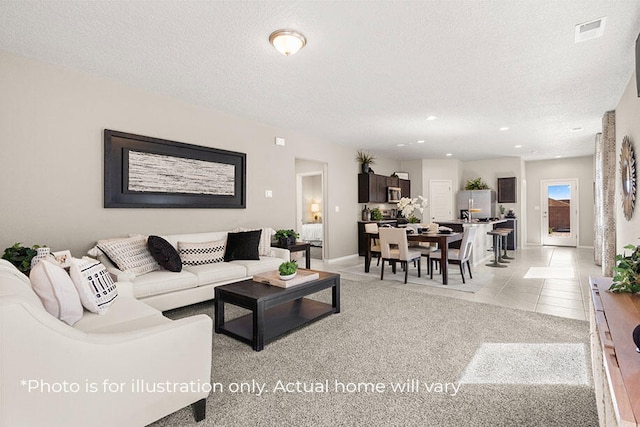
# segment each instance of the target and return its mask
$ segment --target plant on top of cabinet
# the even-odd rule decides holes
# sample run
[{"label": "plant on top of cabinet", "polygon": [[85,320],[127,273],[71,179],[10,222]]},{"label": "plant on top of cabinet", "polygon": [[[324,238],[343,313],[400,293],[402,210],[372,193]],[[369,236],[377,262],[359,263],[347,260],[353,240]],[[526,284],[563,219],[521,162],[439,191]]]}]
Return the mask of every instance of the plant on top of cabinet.
[{"label": "plant on top of cabinet", "polygon": [[362,173],[373,173],[371,169],[370,170],[370,165],[375,164],[375,157],[372,155],[363,151],[364,150],[357,150],[356,160],[361,166]]},{"label": "plant on top of cabinet", "polygon": [[483,181],[481,177],[477,177],[479,178],[468,180],[465,187],[465,190],[482,190],[489,189],[489,186]]}]

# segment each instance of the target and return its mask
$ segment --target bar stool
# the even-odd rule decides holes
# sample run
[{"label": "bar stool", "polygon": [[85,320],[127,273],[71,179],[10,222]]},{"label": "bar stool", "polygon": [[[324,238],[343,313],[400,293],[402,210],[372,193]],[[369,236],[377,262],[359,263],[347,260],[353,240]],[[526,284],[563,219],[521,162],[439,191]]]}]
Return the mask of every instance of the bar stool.
[{"label": "bar stool", "polygon": [[503,233],[502,240],[503,238],[502,243],[503,253],[501,257],[504,260],[511,260],[516,258],[508,256],[507,252],[508,242],[508,235],[512,233],[514,229],[508,228],[500,228],[500,231],[501,229]]},{"label": "bar stool", "polygon": [[503,264],[507,264],[511,262],[509,261],[503,257],[503,253],[505,245],[505,238],[510,233],[506,232],[506,229],[499,228],[497,229],[493,229],[499,234],[498,241],[499,239],[499,244],[500,246],[498,250],[499,254],[498,255],[498,262]]},{"label": "bar stool", "polygon": [[488,232],[487,231],[487,235],[491,235],[493,237],[493,241],[494,259],[492,263],[486,265],[486,266],[500,268],[506,268],[507,266],[500,263],[501,262],[500,258],[500,254],[501,238],[502,234],[499,229],[495,229]]}]

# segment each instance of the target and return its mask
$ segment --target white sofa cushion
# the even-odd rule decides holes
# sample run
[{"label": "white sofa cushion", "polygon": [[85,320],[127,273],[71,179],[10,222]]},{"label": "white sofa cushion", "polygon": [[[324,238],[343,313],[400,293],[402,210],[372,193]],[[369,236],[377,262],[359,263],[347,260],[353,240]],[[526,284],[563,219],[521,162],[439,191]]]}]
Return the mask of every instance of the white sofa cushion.
[{"label": "white sofa cushion", "polygon": [[41,300],[44,307],[48,313],[70,325],[73,325],[83,317],[83,308],[77,291],[72,280],[64,269],[58,265],[44,258],[34,266],[30,273],[30,280],[34,291]]},{"label": "white sofa cushion", "polygon": [[242,265],[228,262],[224,262],[220,263],[210,264],[195,266],[187,266],[184,268],[198,277],[198,286],[206,285],[219,282],[245,278],[247,274],[246,268]]},{"label": "white sofa cushion", "polygon": [[116,265],[121,271],[132,271],[137,275],[141,275],[161,268],[148,250],[147,245],[146,237],[138,235],[133,237],[118,239],[114,239],[103,241],[99,241],[97,245],[98,249],[105,253]]},{"label": "white sofa cushion", "polygon": [[179,290],[197,287],[200,282],[194,273],[190,272],[183,268],[182,272],[154,271],[149,273],[135,278],[131,280],[133,287],[133,291],[136,298],[142,298],[154,295],[171,292]]},{"label": "white sofa cushion", "polygon": [[260,257],[260,261],[250,260],[236,260],[229,263],[241,265],[245,268],[247,272],[247,276],[253,276],[253,275],[269,271],[277,270],[279,266],[283,261],[281,258],[267,257]]},{"label": "white sofa cushion", "polygon": [[96,333],[116,333],[133,331],[160,324],[171,322],[170,320],[163,316],[161,312],[136,299],[124,297],[116,299],[108,311],[100,315],[93,313],[87,312],[83,318],[74,325],[75,329],[85,332]]},{"label": "white sofa cushion", "polygon": [[83,307],[91,312],[99,314],[105,312],[118,295],[117,288],[105,267],[97,260],[87,257],[81,259],[73,258],[71,262],[70,271],[70,276],[78,292]]},{"label": "white sofa cushion", "polygon": [[178,241],[178,251],[183,264],[184,265],[199,265],[215,263],[224,261],[224,257],[226,244],[226,240],[217,240],[219,241],[203,242],[188,242]]}]

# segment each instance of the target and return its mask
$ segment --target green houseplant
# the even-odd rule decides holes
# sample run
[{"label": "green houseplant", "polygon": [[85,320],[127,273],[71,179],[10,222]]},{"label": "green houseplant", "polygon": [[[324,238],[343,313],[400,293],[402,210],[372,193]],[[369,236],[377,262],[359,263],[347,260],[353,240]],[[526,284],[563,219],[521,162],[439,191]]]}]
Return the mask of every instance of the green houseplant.
[{"label": "green houseplant", "polygon": [[468,180],[465,187],[465,190],[480,190],[489,189],[489,186],[483,181],[481,177],[477,177],[479,178]]},{"label": "green houseplant", "polygon": [[13,246],[6,248],[2,256],[2,258],[10,262],[26,275],[29,275],[31,266],[31,259],[37,254],[37,250],[40,246],[35,244],[32,248],[21,246],[21,242],[16,242]]},{"label": "green houseplant", "polygon": [[362,150],[357,150],[356,161],[361,164],[361,169],[362,173],[372,173],[369,166],[375,163],[375,157],[367,153]]},{"label": "green houseplant", "polygon": [[299,234],[295,231],[290,229],[286,230],[285,229],[281,229],[276,231],[274,237],[278,242],[279,247],[284,248],[288,248],[288,246],[295,244],[297,238],[299,238]]},{"label": "green houseplant", "polygon": [[370,214],[371,220],[376,221],[380,221],[384,218],[383,217],[382,213],[379,208],[373,208]]},{"label": "green houseplant", "polygon": [[298,267],[296,261],[287,261],[289,262],[284,262],[280,264],[279,269],[279,275],[282,280],[288,280],[294,277],[297,273]]},{"label": "green houseplant", "polygon": [[640,292],[640,285],[639,281],[640,271],[640,246],[628,245],[623,248],[626,249],[632,250],[631,254],[627,256],[625,253],[616,255],[616,265],[614,268],[614,272],[613,283],[609,290],[617,293],[636,293]]}]

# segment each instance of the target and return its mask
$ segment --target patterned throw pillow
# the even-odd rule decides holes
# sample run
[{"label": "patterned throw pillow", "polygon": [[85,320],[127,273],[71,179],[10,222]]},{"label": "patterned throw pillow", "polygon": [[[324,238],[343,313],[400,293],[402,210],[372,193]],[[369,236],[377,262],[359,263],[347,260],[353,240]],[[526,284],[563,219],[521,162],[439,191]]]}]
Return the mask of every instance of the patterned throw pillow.
[{"label": "patterned throw pillow", "polygon": [[224,262],[225,246],[226,240],[218,240],[220,241],[203,242],[199,243],[187,242],[178,242],[178,251],[183,264],[186,265],[199,265]]},{"label": "patterned throw pillow", "polygon": [[147,244],[149,251],[156,261],[164,268],[169,271],[176,272],[180,272],[182,269],[182,262],[180,256],[174,247],[166,240],[158,236],[148,236]]},{"label": "patterned throw pillow", "polygon": [[70,275],[76,288],[83,306],[88,310],[94,313],[103,314],[118,295],[117,288],[105,267],[98,261],[88,257],[84,257],[81,259],[72,259],[70,270]]},{"label": "patterned throw pillow", "polygon": [[48,313],[70,325],[72,325],[82,318],[83,314],[83,310],[78,293],[71,279],[65,270],[60,266],[45,259],[36,264],[30,273],[29,277],[33,289],[42,302],[45,309]]},{"label": "patterned throw pillow", "polygon": [[161,268],[152,256],[147,247],[147,239],[143,236],[135,236],[133,237],[98,242],[97,246],[121,271],[131,271],[137,275],[141,275]]}]

